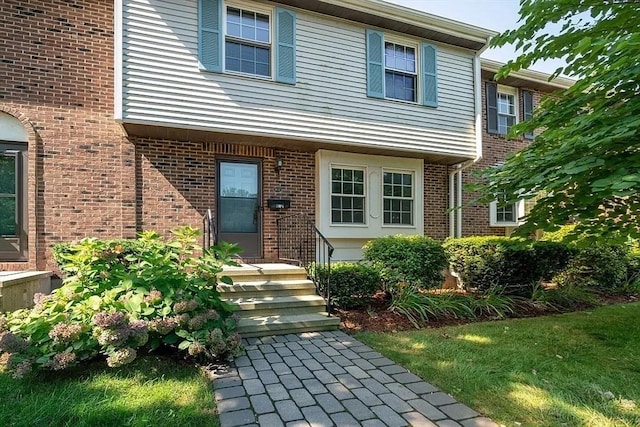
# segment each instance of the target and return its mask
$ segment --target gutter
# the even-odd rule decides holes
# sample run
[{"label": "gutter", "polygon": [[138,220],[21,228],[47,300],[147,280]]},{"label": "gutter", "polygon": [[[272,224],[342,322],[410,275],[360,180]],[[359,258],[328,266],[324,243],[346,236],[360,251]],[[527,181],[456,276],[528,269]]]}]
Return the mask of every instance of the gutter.
[{"label": "gutter", "polygon": [[479,162],[482,158],[483,143],[482,139],[483,135],[482,112],[482,89],[481,64],[480,55],[488,48],[491,37],[488,37],[484,46],[478,51],[474,57],[474,69],[475,107],[476,155],[474,159],[459,163],[452,166],[453,170],[449,172],[449,203],[450,207],[449,218],[449,237],[462,237],[462,173],[471,166]]}]

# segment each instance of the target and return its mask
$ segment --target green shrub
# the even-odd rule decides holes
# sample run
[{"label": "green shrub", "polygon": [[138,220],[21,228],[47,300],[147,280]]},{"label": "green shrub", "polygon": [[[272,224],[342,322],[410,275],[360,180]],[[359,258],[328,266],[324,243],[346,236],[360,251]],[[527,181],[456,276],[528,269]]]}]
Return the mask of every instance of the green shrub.
[{"label": "green shrub", "polygon": [[627,283],[627,268],[628,256],[626,247],[603,244],[598,244],[592,246],[576,249],[566,268],[554,276],[553,281],[562,286],[571,286],[586,287],[598,290],[602,292],[616,292],[622,290]]},{"label": "green shrub", "polygon": [[513,295],[530,295],[533,286],[542,280],[551,277],[566,265],[571,256],[571,249],[562,244],[550,242],[536,242],[524,239],[493,236],[487,237],[473,237],[453,239],[447,239],[444,244],[450,265],[459,276],[466,289],[484,294],[489,293],[501,293]]},{"label": "green shrub", "polygon": [[[331,304],[338,307],[345,308],[353,308],[365,306],[370,300],[373,294],[381,288],[379,272],[374,268],[365,264],[344,262],[331,263],[330,286]],[[325,294],[328,272],[326,264],[315,264],[311,266],[311,275],[315,274],[319,281],[321,294]]]},{"label": "green shrub", "polygon": [[387,285],[392,287],[398,283],[405,282],[418,285],[423,288],[435,288],[441,286],[443,280],[442,271],[447,267],[447,260],[441,244],[435,240],[428,237],[417,235],[397,235],[374,239],[366,243],[363,248],[365,259],[375,264],[380,270],[381,278]]},{"label": "green shrub", "polygon": [[19,377],[33,370],[62,370],[104,354],[109,366],[116,367],[132,362],[139,351],[150,351],[162,346],[186,352],[190,355],[202,359],[217,358],[237,354],[241,348],[238,335],[232,333],[235,324],[229,306],[221,300],[216,290],[217,276],[222,270],[223,263],[231,263],[230,255],[237,251],[230,245],[217,246],[197,257],[201,250],[195,243],[198,233],[195,229],[185,227],[174,232],[174,237],[166,243],[155,232],[143,232],[136,240],[110,240],[84,239],[78,243],[58,245],[53,251],[61,269],[67,276],[62,287],[47,296],[37,293],[34,308],[21,310],[0,317],[0,367]]}]

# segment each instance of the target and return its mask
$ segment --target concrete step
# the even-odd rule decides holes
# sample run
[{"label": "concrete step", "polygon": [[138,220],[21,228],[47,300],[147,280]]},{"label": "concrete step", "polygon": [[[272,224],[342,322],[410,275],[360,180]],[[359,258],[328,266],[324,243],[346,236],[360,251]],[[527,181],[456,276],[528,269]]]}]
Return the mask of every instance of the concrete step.
[{"label": "concrete step", "polygon": [[316,295],[315,286],[310,280],[306,279],[284,280],[259,280],[252,282],[236,282],[232,285],[228,285],[219,283],[217,288],[223,299],[270,297],[278,297],[302,295]]},{"label": "concrete step", "polygon": [[234,282],[272,281],[287,280],[303,280],[307,278],[306,270],[303,268],[286,264],[243,264],[239,266],[225,266],[221,275],[225,275],[231,278]]},{"label": "concrete step", "polygon": [[302,314],[271,316],[256,316],[239,318],[237,326],[237,332],[244,337],[253,337],[271,335],[277,335],[315,331],[334,330],[338,329],[340,322],[340,318],[333,316],[329,317],[326,313],[320,312],[311,314]]},{"label": "concrete step", "polygon": [[316,313],[326,305],[324,298],[316,295],[301,295],[297,296],[271,297],[251,297],[229,298],[224,301],[228,302],[235,310],[238,317],[253,317],[258,316],[304,314]]}]

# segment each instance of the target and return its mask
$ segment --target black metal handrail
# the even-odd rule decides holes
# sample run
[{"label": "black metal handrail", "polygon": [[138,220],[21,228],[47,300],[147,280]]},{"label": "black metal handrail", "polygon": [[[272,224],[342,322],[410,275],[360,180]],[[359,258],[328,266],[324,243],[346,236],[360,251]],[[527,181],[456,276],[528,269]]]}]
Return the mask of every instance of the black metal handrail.
[{"label": "black metal handrail", "polygon": [[[335,249],[316,227],[313,221],[304,212],[280,217],[276,220],[278,245],[278,258],[283,261],[293,263],[306,268],[308,276],[315,284],[317,293],[325,298],[327,313],[331,316],[331,290],[330,286],[331,258]],[[326,276],[320,273],[318,266],[326,265]]]},{"label": "black metal handrail", "polygon": [[203,217],[203,249],[208,249],[212,246],[218,244],[218,240],[217,231],[213,215],[211,209],[208,209]]}]

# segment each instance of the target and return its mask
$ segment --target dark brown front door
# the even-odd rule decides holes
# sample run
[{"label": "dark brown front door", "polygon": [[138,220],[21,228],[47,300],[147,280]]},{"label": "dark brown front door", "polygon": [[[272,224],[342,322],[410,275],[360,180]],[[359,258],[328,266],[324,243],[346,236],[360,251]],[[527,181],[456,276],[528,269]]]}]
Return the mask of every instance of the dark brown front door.
[{"label": "dark brown front door", "polygon": [[219,160],[217,165],[218,176],[217,183],[217,207],[218,235],[219,240],[238,244],[242,250],[241,257],[261,258],[261,213],[260,204],[261,174],[259,162],[227,160]]}]

